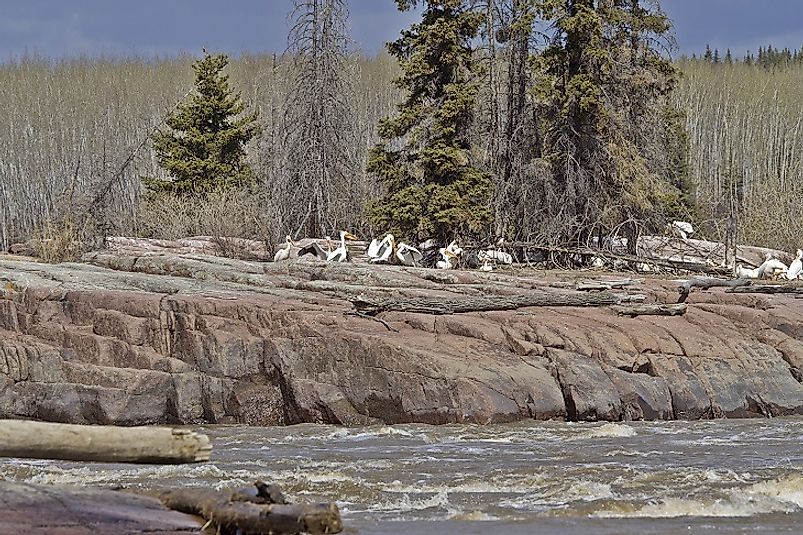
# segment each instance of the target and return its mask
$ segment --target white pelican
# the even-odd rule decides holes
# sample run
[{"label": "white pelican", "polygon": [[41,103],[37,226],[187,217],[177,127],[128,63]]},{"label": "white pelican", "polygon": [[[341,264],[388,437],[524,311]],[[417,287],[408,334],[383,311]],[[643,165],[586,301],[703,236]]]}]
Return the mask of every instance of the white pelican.
[{"label": "white pelican", "polygon": [[803,271],[803,250],[798,249],[796,252],[796,256],[795,260],[791,263],[786,274],[787,280],[794,280],[800,278]]},{"label": "white pelican", "polygon": [[737,278],[744,279],[759,279],[759,274],[758,269],[745,268],[741,264],[737,264],[735,272]]},{"label": "white pelican", "polygon": [[684,221],[675,221],[668,225],[671,235],[685,240],[689,237],[695,233],[694,229],[692,224]]},{"label": "white pelican", "polygon": [[597,269],[601,269],[605,267],[605,260],[601,257],[595,255],[591,258],[590,265],[593,268]]},{"label": "white pelican", "polygon": [[483,264],[479,269],[479,271],[485,272],[489,272],[493,271],[493,265],[487,260],[485,260]]},{"label": "white pelican", "polygon": [[291,248],[296,246],[292,239],[290,235],[286,235],[286,247],[282,248],[277,251],[274,256],[274,262],[278,262],[287,260],[290,256]]},{"label": "white pelican", "polygon": [[357,240],[358,238],[347,231],[343,230],[340,233],[340,246],[328,254],[326,260],[336,262],[346,262],[350,260],[348,250],[345,241],[347,240]]},{"label": "white pelican", "polygon": [[387,234],[383,240],[373,239],[366,253],[372,263],[383,263],[389,260],[393,254],[393,251],[395,247],[395,237],[391,234]]},{"label": "white pelican", "polygon": [[396,257],[402,265],[410,267],[418,267],[421,263],[423,256],[420,250],[416,248],[401,242],[398,246],[396,253]]},{"label": "white pelican", "polygon": [[767,279],[775,279],[788,271],[788,266],[779,260],[773,257],[772,253],[767,253],[765,261],[758,269],[758,278]]},{"label": "white pelican", "polygon": [[454,269],[454,264],[453,266],[452,260],[457,259],[458,255],[454,253],[447,248],[441,248],[439,251],[441,255],[442,259],[436,263],[436,268],[441,270],[445,270]]},{"label": "white pelican", "polygon": [[454,255],[457,256],[461,255],[464,251],[456,242],[454,239],[446,248],[449,251]]},{"label": "white pelican", "polygon": [[478,253],[478,259],[483,262],[487,261],[491,261],[496,262],[507,265],[510,265],[514,262],[511,254],[498,250],[490,249],[488,250],[483,250]]}]

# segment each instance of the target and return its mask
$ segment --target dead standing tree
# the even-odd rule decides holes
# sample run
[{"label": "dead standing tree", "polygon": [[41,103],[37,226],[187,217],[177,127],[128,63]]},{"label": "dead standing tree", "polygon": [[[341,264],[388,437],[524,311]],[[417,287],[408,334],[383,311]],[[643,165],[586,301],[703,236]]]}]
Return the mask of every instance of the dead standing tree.
[{"label": "dead standing tree", "polygon": [[352,111],[348,104],[351,87],[349,76],[347,21],[348,14],[345,0],[295,0],[288,46],[294,62],[294,78],[287,96],[285,120],[285,153],[286,168],[279,190],[287,231],[310,236],[319,236],[329,233],[355,217],[355,206],[362,206],[362,201],[353,197],[351,181],[356,167],[356,132]]}]

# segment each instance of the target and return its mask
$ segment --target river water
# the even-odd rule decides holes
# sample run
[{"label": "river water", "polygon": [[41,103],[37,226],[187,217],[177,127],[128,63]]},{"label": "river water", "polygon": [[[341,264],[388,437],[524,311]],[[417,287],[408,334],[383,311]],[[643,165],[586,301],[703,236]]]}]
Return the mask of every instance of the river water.
[{"label": "river water", "polygon": [[281,428],[203,427],[214,438],[213,462],[203,465],[156,467],[112,465],[85,465],[19,460],[0,462],[0,478],[38,483],[124,486],[150,489],[183,485],[201,485],[219,488],[248,485],[256,478],[279,483],[293,501],[337,501],[343,514],[347,533],[376,534],[487,534],[574,533],[603,534],[744,533],[803,533],[803,419],[776,419],[622,424],[532,423],[498,426],[407,426],[352,428],[307,425]]}]

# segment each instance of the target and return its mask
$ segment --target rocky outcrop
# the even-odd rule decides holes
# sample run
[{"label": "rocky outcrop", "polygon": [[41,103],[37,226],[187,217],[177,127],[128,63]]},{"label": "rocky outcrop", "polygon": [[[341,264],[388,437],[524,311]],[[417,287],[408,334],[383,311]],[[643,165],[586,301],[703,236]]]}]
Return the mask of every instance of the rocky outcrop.
[{"label": "rocky outcrop", "polygon": [[93,535],[142,534],[177,535],[202,533],[202,523],[199,518],[166,509],[158,499],[119,491],[96,489],[41,486],[0,481],[0,533],[24,533],[28,535]]},{"label": "rocky outcrop", "polygon": [[[445,315],[387,311],[370,318],[352,304],[367,296],[401,299],[432,298],[448,301],[485,296],[519,296],[539,292],[574,295],[575,274],[439,272],[390,266],[339,265],[305,261],[258,263],[195,255],[155,254],[141,256],[95,253],[80,264],[49,265],[0,256],[0,416],[65,422],[131,425],[154,423],[236,423],[263,425],[321,422],[347,424],[394,423],[505,422],[526,419],[619,420],[626,419],[687,419],[803,414],[803,302],[789,297],[725,293],[722,289],[691,294],[686,315],[624,317],[607,307],[536,307]],[[648,302],[675,302],[677,283],[652,279],[614,292],[643,295]]]}]

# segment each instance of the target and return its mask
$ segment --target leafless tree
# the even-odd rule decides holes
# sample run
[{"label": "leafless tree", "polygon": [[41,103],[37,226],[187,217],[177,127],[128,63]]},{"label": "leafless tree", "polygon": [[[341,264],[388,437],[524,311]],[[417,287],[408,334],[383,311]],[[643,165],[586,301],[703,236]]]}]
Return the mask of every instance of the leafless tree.
[{"label": "leafless tree", "polygon": [[357,136],[353,111],[353,64],[348,61],[347,9],[345,0],[294,0],[289,45],[294,71],[285,107],[285,166],[278,191],[282,201],[283,219],[290,233],[321,236],[330,233],[361,210],[362,199],[355,193],[353,179],[359,164],[357,157]]}]

